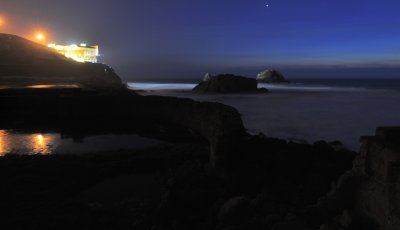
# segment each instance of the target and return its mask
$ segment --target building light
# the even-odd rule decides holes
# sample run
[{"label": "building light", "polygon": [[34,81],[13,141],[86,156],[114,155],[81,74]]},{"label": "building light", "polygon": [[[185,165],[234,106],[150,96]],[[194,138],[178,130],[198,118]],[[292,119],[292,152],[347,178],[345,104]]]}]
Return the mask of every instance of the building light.
[{"label": "building light", "polygon": [[47,38],[46,33],[42,32],[43,31],[39,31],[35,33],[34,33],[31,38],[31,40],[37,43],[44,45],[46,45],[46,42]]},{"label": "building light", "polygon": [[42,39],[43,41],[45,37],[44,36],[42,33],[38,33],[36,36],[37,39],[41,41]]},{"label": "building light", "polygon": [[59,53],[78,62],[88,62],[97,63],[97,59],[99,55],[98,46],[87,46],[87,45],[83,43],[79,46],[75,44],[69,45],[65,45],[49,44],[48,47],[55,50]]}]

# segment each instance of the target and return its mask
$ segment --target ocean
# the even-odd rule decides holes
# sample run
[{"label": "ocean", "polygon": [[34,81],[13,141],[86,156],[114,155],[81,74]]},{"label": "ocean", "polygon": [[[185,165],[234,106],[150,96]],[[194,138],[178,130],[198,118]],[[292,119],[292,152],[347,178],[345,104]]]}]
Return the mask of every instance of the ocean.
[{"label": "ocean", "polygon": [[129,82],[128,86],[133,90],[139,90],[142,95],[159,95],[191,98],[200,101],[218,102],[235,107],[241,113],[244,124],[249,133],[256,134],[261,132],[267,136],[311,143],[320,140],[333,141],[340,140],[348,149],[358,150],[360,146],[359,137],[373,135],[377,126],[400,126],[400,79],[297,79],[290,84],[280,84],[276,85],[266,84],[259,84],[259,87],[265,87],[271,91],[267,94],[201,94],[190,91],[197,83],[192,80],[180,80],[164,79],[153,81]]}]

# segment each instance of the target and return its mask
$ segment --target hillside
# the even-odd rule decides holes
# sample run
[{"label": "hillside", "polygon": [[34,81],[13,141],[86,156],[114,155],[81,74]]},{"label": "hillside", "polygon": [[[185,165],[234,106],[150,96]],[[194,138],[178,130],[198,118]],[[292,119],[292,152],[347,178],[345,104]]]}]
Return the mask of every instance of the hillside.
[{"label": "hillside", "polygon": [[79,63],[67,58],[44,46],[15,35],[5,34],[0,34],[0,86],[5,87],[5,86],[20,87],[31,85],[44,84],[71,84],[78,85],[84,88],[96,89],[98,90],[106,88],[117,88],[121,87],[121,81],[112,68],[104,64],[83,63]]}]

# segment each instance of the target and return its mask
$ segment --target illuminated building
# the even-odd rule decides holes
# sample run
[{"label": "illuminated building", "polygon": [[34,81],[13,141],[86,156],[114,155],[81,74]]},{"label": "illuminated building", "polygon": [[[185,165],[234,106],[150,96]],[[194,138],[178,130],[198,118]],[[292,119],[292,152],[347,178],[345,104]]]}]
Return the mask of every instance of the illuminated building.
[{"label": "illuminated building", "polygon": [[54,49],[59,53],[78,62],[86,62],[97,63],[97,58],[99,55],[98,46],[88,46],[85,44],[75,45],[77,44],[69,45],[65,45],[49,44],[48,47]]}]

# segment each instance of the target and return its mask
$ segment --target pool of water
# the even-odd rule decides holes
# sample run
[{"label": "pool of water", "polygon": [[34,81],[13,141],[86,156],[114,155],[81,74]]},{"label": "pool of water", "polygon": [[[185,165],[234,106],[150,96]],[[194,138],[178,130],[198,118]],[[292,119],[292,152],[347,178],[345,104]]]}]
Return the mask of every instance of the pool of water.
[{"label": "pool of water", "polygon": [[134,134],[116,135],[112,134],[92,136],[86,137],[78,140],[65,137],[59,133],[22,133],[9,130],[0,130],[0,157],[9,154],[32,155],[39,154],[43,155],[54,154],[81,154],[111,151],[126,150],[135,150],[142,149],[158,145],[163,143],[161,141],[144,137]]}]

